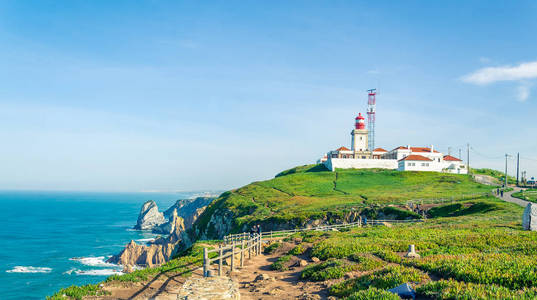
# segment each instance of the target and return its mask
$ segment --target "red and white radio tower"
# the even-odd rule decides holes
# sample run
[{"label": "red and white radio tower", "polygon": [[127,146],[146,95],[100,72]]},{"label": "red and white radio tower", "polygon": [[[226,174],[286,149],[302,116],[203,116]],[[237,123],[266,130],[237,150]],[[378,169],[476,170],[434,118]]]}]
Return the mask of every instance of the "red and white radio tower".
[{"label": "red and white radio tower", "polygon": [[368,107],[367,111],[368,119],[368,147],[371,152],[375,149],[375,123],[376,101],[376,89],[371,89],[369,90],[368,91]]}]

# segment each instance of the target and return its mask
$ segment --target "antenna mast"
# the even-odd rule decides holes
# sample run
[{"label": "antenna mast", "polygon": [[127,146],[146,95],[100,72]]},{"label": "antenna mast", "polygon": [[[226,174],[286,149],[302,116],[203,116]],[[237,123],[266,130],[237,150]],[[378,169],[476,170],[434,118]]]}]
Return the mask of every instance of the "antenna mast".
[{"label": "antenna mast", "polygon": [[371,89],[369,90],[368,91],[368,107],[367,111],[368,119],[368,147],[371,152],[375,149],[375,123],[376,101],[376,89]]}]

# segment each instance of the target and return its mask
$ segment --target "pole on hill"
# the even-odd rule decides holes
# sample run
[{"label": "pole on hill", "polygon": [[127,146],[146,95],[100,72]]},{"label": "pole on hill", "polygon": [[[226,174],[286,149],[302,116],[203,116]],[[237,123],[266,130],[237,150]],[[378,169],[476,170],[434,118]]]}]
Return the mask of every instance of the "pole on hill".
[{"label": "pole on hill", "polygon": [[470,173],[470,146],[468,142],[467,145],[467,172]]},{"label": "pole on hill", "polygon": [[519,168],[520,156],[518,152],[517,154],[517,169],[516,184],[518,187],[519,183]]},{"label": "pole on hill", "polygon": [[505,154],[505,180],[504,187],[507,188],[507,182],[508,184],[507,177],[507,160],[509,155],[507,154]]}]

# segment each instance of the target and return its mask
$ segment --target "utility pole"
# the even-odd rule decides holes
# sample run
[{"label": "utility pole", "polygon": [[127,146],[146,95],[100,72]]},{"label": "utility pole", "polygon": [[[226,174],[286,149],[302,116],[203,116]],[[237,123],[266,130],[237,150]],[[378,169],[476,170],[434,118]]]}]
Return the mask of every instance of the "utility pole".
[{"label": "utility pole", "polygon": [[452,156],[451,155],[451,147],[448,147],[448,155]]},{"label": "utility pole", "polygon": [[470,172],[470,146],[468,142],[467,144],[467,169],[469,175]]},{"label": "utility pole", "polygon": [[462,149],[459,148],[459,157],[457,158],[462,159]]},{"label": "utility pole", "polygon": [[507,154],[505,154],[505,180],[504,187],[507,188],[508,181],[507,180],[507,160],[509,155]]},{"label": "utility pole", "polygon": [[519,168],[520,156],[518,152],[517,154],[517,171],[516,184],[518,187],[519,183]]}]

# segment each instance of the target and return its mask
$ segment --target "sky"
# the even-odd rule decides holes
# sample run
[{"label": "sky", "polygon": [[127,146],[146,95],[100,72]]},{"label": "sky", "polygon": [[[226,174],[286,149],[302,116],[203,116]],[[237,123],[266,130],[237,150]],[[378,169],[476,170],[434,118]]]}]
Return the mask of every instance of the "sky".
[{"label": "sky", "polygon": [[[504,170],[506,153],[514,156],[520,152],[521,169],[537,177],[537,38],[537,2],[529,1],[158,1],[16,1],[0,0],[0,190],[163,191],[225,190],[273,177],[281,170],[314,162],[327,151],[350,144],[350,134],[356,114],[367,109],[367,89],[378,88],[376,145],[390,150],[400,145],[431,146],[456,156],[470,144],[470,165]],[[507,159],[509,173],[515,175],[515,158]]]}]

